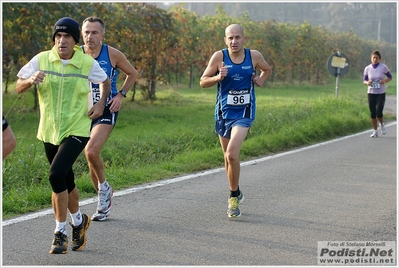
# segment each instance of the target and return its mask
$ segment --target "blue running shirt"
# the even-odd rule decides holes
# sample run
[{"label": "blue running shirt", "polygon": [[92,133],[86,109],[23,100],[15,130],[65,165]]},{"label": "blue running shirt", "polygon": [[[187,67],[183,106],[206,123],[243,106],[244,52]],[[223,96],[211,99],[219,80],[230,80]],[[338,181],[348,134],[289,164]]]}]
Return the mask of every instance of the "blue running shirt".
[{"label": "blue running shirt", "polygon": [[228,70],[228,75],[221,81],[217,85],[217,92],[215,110],[215,120],[226,119],[231,119],[246,118],[255,119],[256,99],[255,100],[254,84],[252,81],[252,75],[255,71],[252,64],[251,54],[249,49],[245,48],[245,56],[244,61],[240,64],[236,64],[232,62],[229,56],[227,48],[222,50],[223,54],[223,61]]},{"label": "blue running shirt", "polygon": [[[111,91],[110,95],[107,99],[105,106],[108,106],[108,101],[114,97],[118,94],[117,84],[117,80],[119,72],[117,68],[112,66],[109,56],[108,50],[108,46],[105,44],[103,44],[99,56],[94,60],[96,60],[107,75],[111,82]],[[93,105],[97,103],[100,99],[100,93],[99,84],[95,84],[91,83],[92,92],[93,96]],[[83,44],[81,47],[84,50]]]}]

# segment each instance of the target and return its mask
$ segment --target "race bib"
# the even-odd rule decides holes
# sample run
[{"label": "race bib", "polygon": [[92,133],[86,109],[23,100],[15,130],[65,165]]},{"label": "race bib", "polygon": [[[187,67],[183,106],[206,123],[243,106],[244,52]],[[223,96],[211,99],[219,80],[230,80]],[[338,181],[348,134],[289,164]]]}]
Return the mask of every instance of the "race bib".
[{"label": "race bib", "polygon": [[371,88],[376,89],[380,89],[380,82],[376,81],[373,81],[371,84]]},{"label": "race bib", "polygon": [[95,104],[100,100],[101,94],[100,89],[98,88],[92,88],[92,92],[93,104]]},{"label": "race bib", "polygon": [[250,102],[250,98],[249,89],[245,89],[243,90],[230,90],[227,97],[227,104],[236,106],[249,104]]}]

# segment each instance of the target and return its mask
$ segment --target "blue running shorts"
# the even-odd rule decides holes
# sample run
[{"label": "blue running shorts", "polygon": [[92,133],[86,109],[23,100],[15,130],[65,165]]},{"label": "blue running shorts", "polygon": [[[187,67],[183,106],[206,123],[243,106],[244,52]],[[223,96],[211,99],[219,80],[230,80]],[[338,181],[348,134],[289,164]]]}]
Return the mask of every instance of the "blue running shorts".
[{"label": "blue running shorts", "polygon": [[215,127],[215,132],[220,136],[224,138],[228,138],[229,139],[231,135],[231,131],[233,127],[237,126],[250,128],[252,126],[253,120],[254,119],[244,118],[241,118],[237,119],[224,119],[216,120]]},{"label": "blue running shorts", "polygon": [[119,112],[114,112],[116,113],[110,112],[110,111],[108,106],[104,108],[103,115],[99,117],[92,120],[91,129],[95,126],[99,124],[104,124],[113,125],[115,126]]}]

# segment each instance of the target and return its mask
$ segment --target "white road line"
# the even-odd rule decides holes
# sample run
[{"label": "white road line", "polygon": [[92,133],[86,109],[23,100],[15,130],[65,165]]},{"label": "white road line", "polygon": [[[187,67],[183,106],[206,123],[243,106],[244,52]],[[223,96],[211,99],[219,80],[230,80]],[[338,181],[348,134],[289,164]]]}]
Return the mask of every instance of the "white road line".
[{"label": "white road line", "polygon": [[[121,196],[140,191],[158,187],[183,181],[219,172],[224,170],[224,168],[217,168],[209,170],[203,172],[191,174],[179,177],[168,179],[131,188],[114,192],[114,196]],[[241,166],[246,166],[251,165],[262,162],[279,157],[300,152],[317,147],[323,146],[329,144],[364,134],[370,132],[370,130],[362,132],[343,137],[329,141],[324,142],[301,148],[257,159],[241,163]],[[2,221],[2,226],[5,226],[28,220],[54,213],[52,208],[37,212],[26,214],[22,216],[8,220]],[[97,202],[97,197],[81,200],[80,202],[80,206],[91,204]],[[396,124],[396,121],[386,125],[388,127]]]}]

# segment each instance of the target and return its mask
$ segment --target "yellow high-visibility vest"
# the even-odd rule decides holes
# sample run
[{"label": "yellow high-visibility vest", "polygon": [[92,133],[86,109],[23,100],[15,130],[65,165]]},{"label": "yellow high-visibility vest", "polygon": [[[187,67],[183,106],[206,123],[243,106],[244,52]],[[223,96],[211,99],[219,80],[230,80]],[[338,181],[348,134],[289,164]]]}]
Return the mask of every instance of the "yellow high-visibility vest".
[{"label": "yellow high-visibility vest", "polygon": [[78,45],[74,47],[75,52],[69,63],[64,66],[58,54],[55,45],[51,50],[42,52],[38,54],[39,64],[40,70],[45,72],[46,75],[43,82],[38,88],[38,96],[40,111],[40,119],[37,138],[44,142],[59,145],[67,136],[74,136],[89,137],[90,133],[91,119],[87,116],[88,108],[88,95],[90,92],[90,88],[88,79],[94,60],[91,56],[84,54],[82,50]]}]

